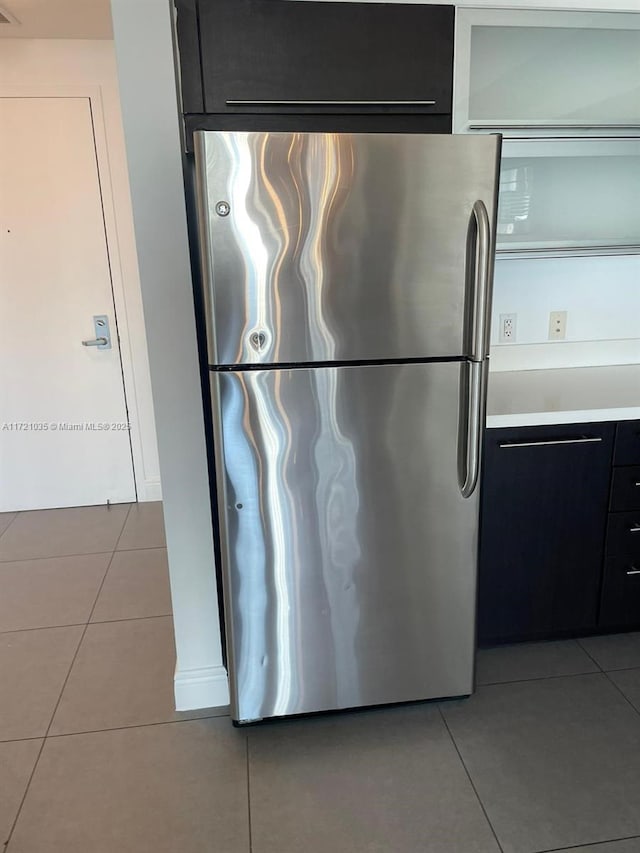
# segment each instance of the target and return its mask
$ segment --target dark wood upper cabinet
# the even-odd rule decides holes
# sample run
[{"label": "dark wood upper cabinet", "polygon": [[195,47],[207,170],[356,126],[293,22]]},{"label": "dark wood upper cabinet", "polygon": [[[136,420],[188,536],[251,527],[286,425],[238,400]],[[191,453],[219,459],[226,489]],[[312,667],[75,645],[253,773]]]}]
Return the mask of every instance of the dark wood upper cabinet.
[{"label": "dark wood upper cabinet", "polygon": [[198,0],[200,47],[205,113],[317,112],[413,112],[447,114],[451,112],[453,63],[454,7],[446,6],[371,3],[301,2],[297,0]]},{"label": "dark wood upper cabinet", "polygon": [[182,113],[204,113],[204,106],[200,58],[199,31],[197,9],[197,0],[174,0],[176,15],[176,29],[182,99]]}]

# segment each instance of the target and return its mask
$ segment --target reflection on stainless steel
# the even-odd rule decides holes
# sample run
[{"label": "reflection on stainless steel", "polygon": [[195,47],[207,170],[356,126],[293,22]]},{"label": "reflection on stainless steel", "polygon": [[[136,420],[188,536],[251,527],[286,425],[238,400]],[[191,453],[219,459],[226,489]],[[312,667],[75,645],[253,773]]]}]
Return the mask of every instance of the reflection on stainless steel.
[{"label": "reflection on stainless steel", "polygon": [[[491,223],[495,217],[495,182],[500,146],[499,137],[375,134],[201,132],[196,135],[196,155],[201,197],[201,227],[207,272],[209,358],[212,364],[290,363],[337,360],[394,359],[469,355],[468,317],[465,308],[467,232],[475,201],[484,199]],[[230,202],[230,215],[219,217],[214,209],[220,198]],[[251,342],[254,334],[264,335],[264,345],[258,348]]]},{"label": "reflection on stainless steel", "polygon": [[465,694],[472,691],[479,466],[483,424],[500,140],[495,137],[371,134],[205,132],[196,135],[198,193],[212,395],[221,546],[233,718],[242,722],[314,711]]},{"label": "reflection on stainless steel", "polygon": [[474,642],[477,491],[469,500],[462,497],[457,479],[459,400],[464,362],[212,373],[221,493],[221,516],[228,626],[233,654],[233,711],[236,719],[247,720],[301,712],[469,693],[472,689],[471,660]]}]

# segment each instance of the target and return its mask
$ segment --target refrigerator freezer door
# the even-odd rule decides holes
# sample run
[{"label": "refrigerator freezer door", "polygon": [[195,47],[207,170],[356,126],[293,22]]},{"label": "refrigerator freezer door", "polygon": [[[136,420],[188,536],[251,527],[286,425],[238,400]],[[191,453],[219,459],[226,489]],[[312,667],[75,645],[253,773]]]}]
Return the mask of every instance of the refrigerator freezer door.
[{"label": "refrigerator freezer door", "polygon": [[[219,131],[196,133],[196,155],[210,364],[276,364],[479,356],[473,352],[474,304],[490,305],[490,294],[474,294],[474,282],[485,280],[490,289],[491,277],[477,270],[479,257],[493,258],[500,137],[487,135],[347,134]],[[479,229],[478,210],[486,210],[487,229]],[[487,247],[477,247],[481,238],[489,241]]]},{"label": "refrigerator freezer door", "polygon": [[478,506],[477,488],[466,500],[462,494],[468,427],[468,408],[473,374],[486,365],[447,361],[443,363],[281,369],[212,373],[227,632],[234,718],[241,721],[324,710],[469,694],[473,684]]}]

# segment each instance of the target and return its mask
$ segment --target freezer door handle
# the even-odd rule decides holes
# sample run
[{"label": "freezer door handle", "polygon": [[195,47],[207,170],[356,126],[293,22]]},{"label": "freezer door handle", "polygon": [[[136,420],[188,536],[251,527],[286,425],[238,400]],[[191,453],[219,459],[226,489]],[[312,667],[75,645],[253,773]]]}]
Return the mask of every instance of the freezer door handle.
[{"label": "freezer door handle", "polygon": [[476,361],[481,361],[489,355],[489,309],[491,276],[492,272],[491,229],[487,208],[482,200],[478,200],[473,204],[472,213],[475,223],[475,272],[473,290],[472,337],[471,350],[471,358]]},{"label": "freezer door handle", "polygon": [[487,376],[486,378],[487,362],[468,362],[466,366],[467,373],[466,386],[467,411],[466,422],[462,424],[462,436],[460,459],[460,488],[463,498],[469,498],[474,492],[478,482],[480,466],[481,451],[485,417]]}]

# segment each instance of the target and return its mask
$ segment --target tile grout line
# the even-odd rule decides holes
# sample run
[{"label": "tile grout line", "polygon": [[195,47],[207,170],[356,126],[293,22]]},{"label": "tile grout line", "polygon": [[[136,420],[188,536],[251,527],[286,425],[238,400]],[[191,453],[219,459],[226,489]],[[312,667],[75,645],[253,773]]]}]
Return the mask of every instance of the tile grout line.
[{"label": "tile grout line", "polygon": [[[585,652],[594,662],[600,669],[601,672],[618,693],[623,697],[625,701],[634,711],[634,712],[640,716],[640,710],[626,695],[610,676],[608,671],[604,670],[597,661],[592,656],[586,648],[580,643],[581,648],[583,648]],[[613,670],[610,672],[626,671],[629,669],[636,669],[639,667],[630,667],[630,668],[619,670]]]},{"label": "tile grout line", "polygon": [[594,853],[598,853],[596,848],[613,843],[630,840],[640,839],[640,835],[634,835],[632,836],[627,836],[614,838],[601,841],[583,843],[560,848],[545,848],[544,850],[536,851],[534,853],[564,853],[564,851],[568,851],[593,847],[594,849]]},{"label": "tile grout line", "polygon": [[85,624],[71,661],[68,670],[61,687],[58,698],[52,711],[49,723],[46,731],[43,737],[34,765],[30,774],[22,797],[13,822],[11,826],[5,842],[5,848],[9,845],[19,818],[42,754],[48,735],[51,726],[61,700],[64,691],[84,637],[89,623]]},{"label": "tile grout line", "polygon": [[[145,723],[133,723],[128,725],[112,726],[101,729],[86,730],[71,732],[64,732],[48,734],[46,739],[55,739],[97,734],[116,731],[124,731],[132,729],[179,724],[190,722],[196,722],[200,720],[222,719],[231,715],[227,712],[219,714],[215,713],[183,718],[185,719],[163,720]],[[0,741],[0,743],[6,743],[12,741]]]},{"label": "tile grout line", "polygon": [[593,662],[600,672],[604,672],[604,670],[593,656],[589,651],[582,643],[580,638],[576,638],[577,643],[584,652]]},{"label": "tile grout line", "polygon": [[474,793],[491,831],[499,850],[503,853],[505,853],[484,805],[477,790],[476,786],[473,780],[453,735],[450,729],[440,703],[438,703],[437,707],[444,725],[468,779]]},{"label": "tile grout line", "polygon": [[[101,554],[130,553],[138,551],[166,550],[166,545],[158,546],[135,548],[121,549],[116,549],[112,552],[108,550],[93,551],[67,554],[58,554],[47,556],[38,556],[10,559],[0,559],[0,565],[24,562],[34,562],[40,560],[46,560],[63,559],[81,557],[96,556]],[[0,534],[0,537],[5,534]]]},{"label": "tile grout line", "polygon": [[502,681],[486,682],[478,682],[476,687],[481,688],[500,686],[510,684],[517,684],[535,682],[545,680],[550,680],[566,678],[575,678],[583,676],[605,674],[602,669],[588,671],[565,673],[557,675],[549,675],[526,678],[516,678]]},{"label": "tile grout line", "polygon": [[165,545],[148,546],[133,548],[123,548],[117,549],[117,553],[129,553],[137,551],[160,550],[166,550],[167,546]]},{"label": "tile grout line", "polygon": [[5,744],[11,743],[24,742],[34,740],[38,740],[42,739],[43,735],[35,736],[31,736],[12,738],[6,738],[0,739],[0,745]]},{"label": "tile grout line", "polygon": [[16,511],[13,518],[11,520],[5,529],[0,534],[0,540],[4,535],[9,529],[16,520],[18,518],[19,512],[20,511]]},{"label": "tile grout line", "polygon": [[610,677],[608,672],[603,672],[603,673],[609,682],[615,689],[624,699],[629,706],[634,710],[634,712],[640,716],[640,709],[630,700],[619,686]]},{"label": "tile grout line", "polygon": [[174,613],[170,613],[157,614],[146,616],[138,616],[115,619],[110,619],[96,620],[90,623],[83,622],[58,625],[39,626],[27,628],[18,628],[6,630],[0,630],[0,636],[8,634],[21,633],[35,631],[54,630],[60,628],[82,627],[86,625],[110,624],[124,622],[145,620],[172,617]]},{"label": "tile grout line", "polygon": [[31,772],[27,781],[23,795],[21,799],[14,819],[11,825],[8,833],[3,843],[5,851],[7,849],[12,837],[26,798],[43,750],[46,739],[44,736],[43,738]]},{"label": "tile grout line", "polygon": [[101,583],[94,599],[94,602],[88,617],[83,638],[90,623],[105,582],[117,551],[117,547],[121,539],[131,511],[132,504],[130,504],[119,535],[116,542]]},{"label": "tile grout line", "polygon": [[248,825],[249,847],[249,853],[252,853],[253,849],[252,828],[251,805],[250,773],[250,756],[249,735],[247,732],[246,737],[246,763],[247,785],[247,807]]},{"label": "tile grout line", "polygon": [[[64,680],[60,690],[58,698],[54,707],[45,733],[33,767],[28,779],[25,789],[5,842],[5,850],[9,846],[36,771],[52,725],[72,670],[88,628],[90,621],[86,622]],[[95,597],[93,606],[89,615],[89,620],[93,612],[115,554],[115,547],[104,573],[103,578]],[[119,542],[131,510],[130,504],[116,543],[116,549]]]}]

